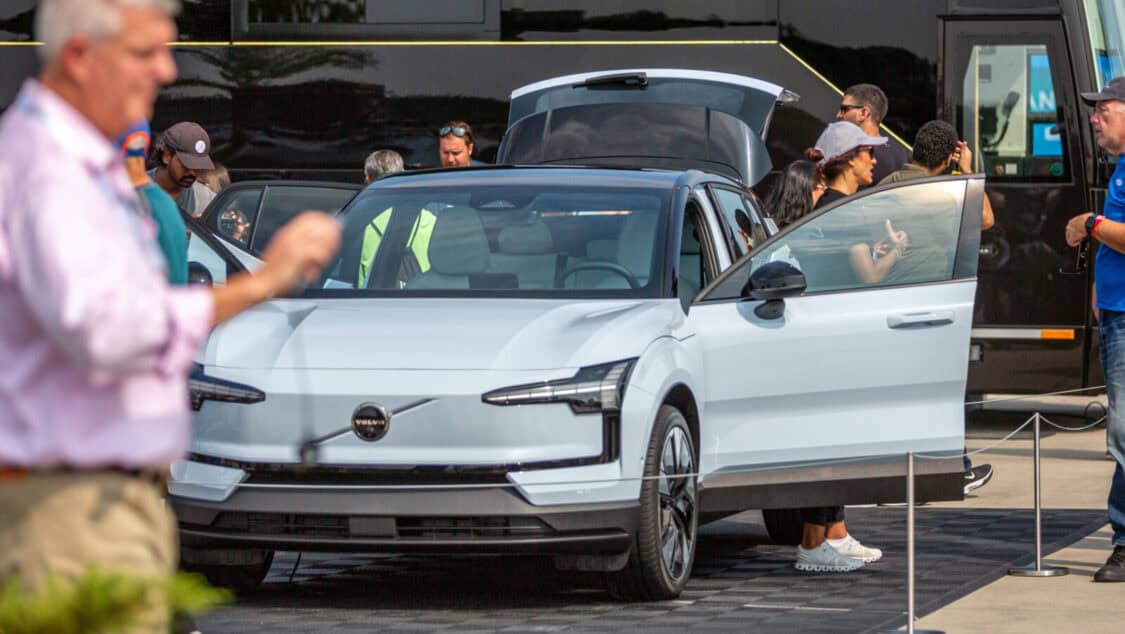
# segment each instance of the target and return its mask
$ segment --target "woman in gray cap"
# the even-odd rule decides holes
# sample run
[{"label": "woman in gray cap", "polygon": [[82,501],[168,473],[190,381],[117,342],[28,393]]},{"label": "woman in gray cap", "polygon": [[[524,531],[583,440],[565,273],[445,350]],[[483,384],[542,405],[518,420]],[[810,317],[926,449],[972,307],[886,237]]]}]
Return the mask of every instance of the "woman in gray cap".
[{"label": "woman in gray cap", "polygon": [[[859,188],[872,184],[875,164],[874,148],[888,143],[888,137],[869,137],[861,128],[849,122],[842,121],[829,124],[817,140],[815,147],[806,150],[806,158],[817,163],[827,185],[827,189],[814,208],[819,208],[855,193]],[[888,218],[884,224],[887,238],[872,245],[861,243],[853,245],[849,251],[849,262],[858,281],[870,284],[881,282],[905,253],[908,242],[907,232],[895,230]]]}]

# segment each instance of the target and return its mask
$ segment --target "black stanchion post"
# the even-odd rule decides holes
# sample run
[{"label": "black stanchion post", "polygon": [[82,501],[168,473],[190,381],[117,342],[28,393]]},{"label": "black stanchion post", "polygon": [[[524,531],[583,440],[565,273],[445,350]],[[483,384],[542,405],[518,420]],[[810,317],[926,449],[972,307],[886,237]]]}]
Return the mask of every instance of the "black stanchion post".
[{"label": "black stanchion post", "polygon": [[[909,451],[906,455],[906,497],[907,519],[907,622],[906,631],[910,634],[946,634],[940,630],[916,630],[914,626],[915,618],[915,592],[914,581],[915,573],[914,548],[915,544],[914,515],[915,498],[914,481],[914,453]],[[900,630],[892,630],[896,633]]]},{"label": "black stanchion post", "polygon": [[1070,573],[1067,567],[1042,566],[1041,506],[1041,458],[1040,431],[1041,415],[1038,411],[1034,415],[1033,460],[1034,496],[1034,551],[1035,558],[1033,566],[1014,567],[1009,569],[1008,574],[1014,576],[1041,577],[1061,576]]}]

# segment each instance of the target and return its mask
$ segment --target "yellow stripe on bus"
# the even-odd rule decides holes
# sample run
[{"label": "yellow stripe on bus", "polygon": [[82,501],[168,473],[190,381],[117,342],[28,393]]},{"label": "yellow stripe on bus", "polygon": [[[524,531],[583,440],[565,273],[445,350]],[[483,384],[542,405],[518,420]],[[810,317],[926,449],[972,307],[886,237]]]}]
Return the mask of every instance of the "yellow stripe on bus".
[{"label": "yellow stripe on bus", "polygon": [[[594,45],[607,46],[640,45],[768,45],[780,44],[775,40],[593,40],[555,41],[551,40],[537,41],[396,41],[362,40],[340,41],[269,41],[178,41],[168,42],[169,46],[188,47],[212,47],[216,46],[253,47],[263,47],[274,46],[281,47],[402,46],[423,46],[427,47],[450,46],[578,46]],[[0,46],[39,46],[43,44],[39,41],[0,41]]]},{"label": "yellow stripe on bus", "polygon": [[1040,332],[1040,338],[1044,340],[1074,340],[1076,337],[1074,329],[1042,329]]},{"label": "yellow stripe on bus", "polygon": [[[843,90],[836,85],[793,51],[783,43],[777,42],[778,46],[795,60],[823,82],[838,94],[843,97]],[[912,146],[884,124],[880,124],[880,129],[906,147],[907,151],[912,151]]]}]

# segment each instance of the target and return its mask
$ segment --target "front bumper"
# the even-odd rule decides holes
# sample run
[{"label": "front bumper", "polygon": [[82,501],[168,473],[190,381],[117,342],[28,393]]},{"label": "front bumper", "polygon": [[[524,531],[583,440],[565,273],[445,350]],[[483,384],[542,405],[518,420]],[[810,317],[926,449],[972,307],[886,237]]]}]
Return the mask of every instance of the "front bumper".
[{"label": "front bumper", "polygon": [[281,487],[273,488],[242,488],[221,503],[169,495],[179,521],[181,543],[193,547],[356,552],[373,551],[518,553],[575,554],[617,554],[627,551],[637,528],[639,503],[626,502],[540,506],[527,503],[509,486],[496,487],[377,491],[336,487]]}]

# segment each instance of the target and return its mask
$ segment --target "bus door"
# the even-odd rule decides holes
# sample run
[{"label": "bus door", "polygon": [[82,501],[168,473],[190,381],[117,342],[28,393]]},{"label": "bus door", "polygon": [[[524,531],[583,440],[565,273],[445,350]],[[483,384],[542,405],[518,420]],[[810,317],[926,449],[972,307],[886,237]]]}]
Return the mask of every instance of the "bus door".
[{"label": "bus door", "polygon": [[1075,388],[1083,386],[1090,280],[1089,270],[1079,271],[1077,250],[1067,246],[1063,235],[1067,219],[1089,208],[1083,165],[1082,138],[1083,115],[1079,107],[1061,19],[943,21],[940,116],[952,122],[973,151],[974,171],[987,174],[986,190],[994,210],[995,226],[982,235],[973,335],[973,353],[968,386],[969,393],[1040,393]]}]

